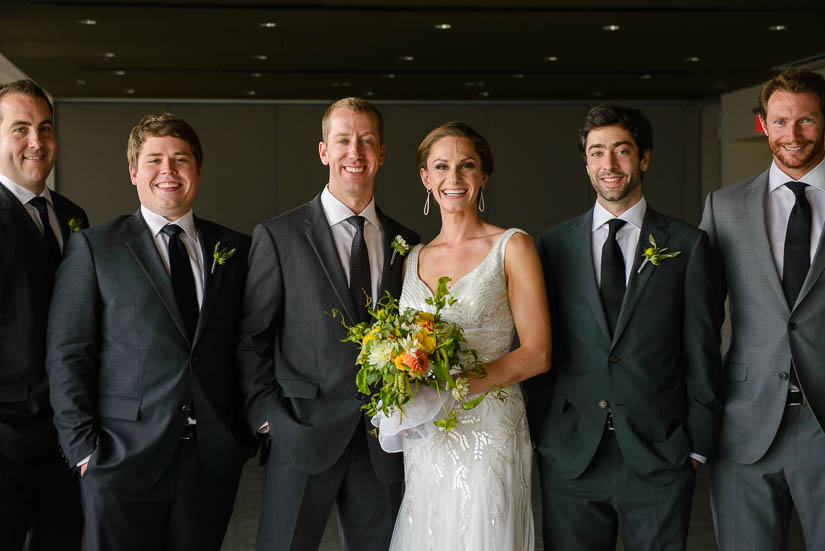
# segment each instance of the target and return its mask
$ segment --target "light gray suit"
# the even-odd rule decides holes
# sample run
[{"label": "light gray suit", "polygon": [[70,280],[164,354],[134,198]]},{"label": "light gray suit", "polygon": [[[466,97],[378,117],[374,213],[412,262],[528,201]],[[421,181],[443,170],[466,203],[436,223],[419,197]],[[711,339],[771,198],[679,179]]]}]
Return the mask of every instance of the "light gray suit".
[{"label": "light gray suit", "polygon": [[[825,254],[821,240],[795,305],[788,305],[770,246],[766,223],[768,171],[735,185],[715,191],[708,196],[701,226],[708,234],[716,253],[721,287],[727,290],[733,334],[724,369],[724,410],[716,461],[710,461],[713,506],[720,549],[780,549],[786,546],[788,520],[793,506],[798,510],[808,549],[825,549],[825,472],[825,376],[825,339],[822,332],[825,327]],[[789,387],[789,370],[792,359],[807,405],[786,406]]]}]

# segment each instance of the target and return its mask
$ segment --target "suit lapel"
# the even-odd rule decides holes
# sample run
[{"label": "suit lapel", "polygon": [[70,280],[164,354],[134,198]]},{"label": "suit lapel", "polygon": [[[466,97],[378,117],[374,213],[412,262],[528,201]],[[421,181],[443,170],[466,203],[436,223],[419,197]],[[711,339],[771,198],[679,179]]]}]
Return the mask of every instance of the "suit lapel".
[{"label": "suit lapel", "polygon": [[195,222],[199,237],[199,241],[202,249],[204,265],[204,284],[202,301],[198,323],[194,337],[194,343],[198,341],[215,303],[216,297],[218,296],[223,277],[225,266],[216,265],[214,273],[212,272],[213,256],[214,249],[219,242],[218,236],[211,232],[207,226],[201,223],[199,219],[195,218]]},{"label": "suit lapel", "polygon": [[332,287],[344,312],[349,320],[358,320],[354,303],[350,294],[343,267],[335,247],[331,231],[322,206],[319,194],[307,204],[305,222],[306,226],[305,234],[322,267],[324,272]]},{"label": "suit lapel", "polygon": [[572,240],[571,259],[574,274],[584,274],[581,283],[585,297],[593,312],[593,316],[601,330],[606,340],[610,340],[610,334],[595,274],[592,251],[592,209],[580,217],[570,228],[575,234]]},{"label": "suit lapel", "polygon": [[154,287],[162,302],[165,306],[182,336],[188,341],[188,333],[178,307],[170,278],[159,255],[152,235],[139,210],[129,219],[129,237],[126,242],[127,247],[143,271],[150,283]]},{"label": "suit lapel", "polygon": [[740,205],[739,219],[743,221],[742,238],[750,240],[753,253],[759,260],[763,266],[763,273],[767,275],[769,283],[779,302],[784,305],[790,310],[782,285],[781,279],[774,260],[767,230],[765,209],[768,179],[767,171],[757,177],[748,188]]},{"label": "suit lapel", "polygon": [[820,234],[820,239],[808,273],[796,301],[795,307],[801,303],[820,277],[825,267],[825,252],[823,249],[825,241],[825,230]]},{"label": "suit lapel", "polygon": [[12,220],[12,226],[33,249],[38,251],[37,256],[41,258],[46,258],[51,262],[52,256],[47,247],[45,240],[37,227],[25,208],[20,202],[4,185],[0,184],[0,209],[7,209]]},{"label": "suit lapel", "polygon": [[381,224],[383,255],[383,262],[380,282],[377,287],[378,291],[375,300],[378,301],[384,296],[387,291],[393,292],[391,288],[392,280],[392,275],[394,264],[399,261],[399,255],[395,254],[391,247],[391,242],[399,232],[392,220],[385,216],[381,210],[376,206],[376,210]]},{"label": "suit lapel", "polygon": [[54,211],[56,215],[63,242],[63,249],[64,251],[70,234],[70,230],[67,217],[61,199],[56,192],[51,192],[53,201]]},{"label": "suit lapel", "polygon": [[643,294],[644,290],[656,267],[648,263],[640,273],[637,273],[642,263],[642,251],[649,246],[649,236],[653,235],[658,247],[666,248],[669,236],[665,230],[667,224],[666,220],[648,205],[640,233],[639,238],[632,262],[631,271],[627,288],[617,322],[616,329],[613,336],[613,344],[618,342]]}]

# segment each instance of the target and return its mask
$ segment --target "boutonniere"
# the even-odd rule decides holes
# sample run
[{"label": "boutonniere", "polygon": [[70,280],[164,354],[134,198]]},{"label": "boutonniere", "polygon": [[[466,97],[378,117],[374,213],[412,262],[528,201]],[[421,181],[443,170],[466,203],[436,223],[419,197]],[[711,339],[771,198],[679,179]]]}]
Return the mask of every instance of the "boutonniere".
[{"label": "boutonniere", "polygon": [[391,244],[391,248],[393,249],[393,253],[391,258],[390,265],[392,265],[397,254],[403,257],[409,252],[410,248],[409,244],[407,243],[401,235],[396,235]]},{"label": "boutonniere", "polygon": [[68,219],[67,224],[69,228],[72,233],[78,231],[82,229],[83,222],[84,222],[82,217],[73,217]]},{"label": "boutonniere", "polygon": [[654,266],[659,266],[662,260],[675,257],[679,255],[682,251],[665,252],[669,249],[658,247],[652,233],[649,236],[650,247],[644,250],[643,255],[645,259],[636,273],[640,273],[649,261]]},{"label": "boutonniere", "polygon": [[217,242],[214,249],[213,256],[213,261],[210,274],[214,274],[216,266],[219,265],[223,266],[236,252],[236,248],[229,249],[229,247],[225,247],[221,248],[221,243]]}]

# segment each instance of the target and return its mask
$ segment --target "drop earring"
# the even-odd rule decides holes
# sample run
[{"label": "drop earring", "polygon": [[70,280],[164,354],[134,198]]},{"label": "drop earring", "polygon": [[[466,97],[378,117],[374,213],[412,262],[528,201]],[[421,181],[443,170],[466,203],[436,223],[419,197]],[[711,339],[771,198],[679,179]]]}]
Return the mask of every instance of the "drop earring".
[{"label": "drop earring", "polygon": [[478,205],[478,210],[483,213],[485,210],[485,204],[484,200],[483,187],[480,192],[479,200]]},{"label": "drop earring", "polygon": [[423,212],[426,217],[429,214],[430,206],[430,201],[431,191],[428,187],[427,190],[427,196],[424,207]]}]

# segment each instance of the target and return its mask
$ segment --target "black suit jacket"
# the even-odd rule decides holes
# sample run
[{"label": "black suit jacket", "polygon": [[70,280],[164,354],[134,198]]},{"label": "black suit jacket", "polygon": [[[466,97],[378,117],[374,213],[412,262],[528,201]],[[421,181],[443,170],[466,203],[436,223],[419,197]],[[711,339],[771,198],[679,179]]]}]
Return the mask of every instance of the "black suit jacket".
[{"label": "black suit jacket", "polygon": [[[51,401],[62,448],[72,466],[93,452],[89,467],[99,481],[122,490],[138,493],[151,487],[165,471],[176,450],[192,406],[198,423],[196,443],[206,472],[217,477],[228,469],[239,468],[248,453],[249,434],[242,422],[240,396],[235,362],[235,338],[247,268],[249,237],[205,220],[195,219],[204,258],[205,275],[203,301],[194,340],[190,342],[175,299],[171,281],[140,211],[74,235],[58,272],[49,321],[47,370],[51,387]],[[237,249],[235,256],[210,274],[215,243]]]},{"label": "black suit jacket", "polygon": [[[56,440],[48,398],[48,383],[44,367],[46,355],[46,330],[49,306],[57,263],[50,255],[44,238],[19,200],[4,186],[0,184],[0,455],[19,460],[36,457],[55,444]],[[68,222],[70,218],[80,218],[84,227],[88,227],[87,217],[82,209],[56,192],[51,192],[54,210],[59,222],[65,249],[70,233]]]},{"label": "black suit jacket", "polygon": [[[721,409],[717,388],[720,365],[720,343],[721,307],[711,279],[709,242],[705,233],[676,219],[659,214],[648,205],[636,253],[631,274],[614,335],[610,337],[594,272],[591,248],[592,210],[544,233],[536,241],[543,265],[550,305],[553,333],[552,379],[544,376],[528,382],[531,423],[540,453],[567,478],[577,478],[592,461],[602,437],[608,412],[613,414],[617,442],[629,467],[648,480],[664,484],[678,475],[692,452],[712,458]],[[649,263],[637,274],[651,233],[659,246],[682,253],[655,266]]]},{"label": "black suit jacket", "polygon": [[[334,245],[333,238],[318,195],[309,203],[257,226],[254,230],[239,350],[239,363],[242,370],[247,419],[254,430],[269,421],[270,437],[297,470],[316,475],[331,467],[343,453],[363,417],[355,383],[357,346],[341,342],[346,333],[339,320],[327,314],[334,308],[342,311],[349,322],[355,318],[355,306],[350,295],[344,271]],[[384,246],[384,258],[379,295],[387,291],[400,298],[403,258],[394,254],[389,244],[399,234],[411,245],[418,243],[418,235],[378,211]],[[403,479],[401,456],[384,453],[374,437],[368,437],[370,455],[377,475],[385,484]]]}]

